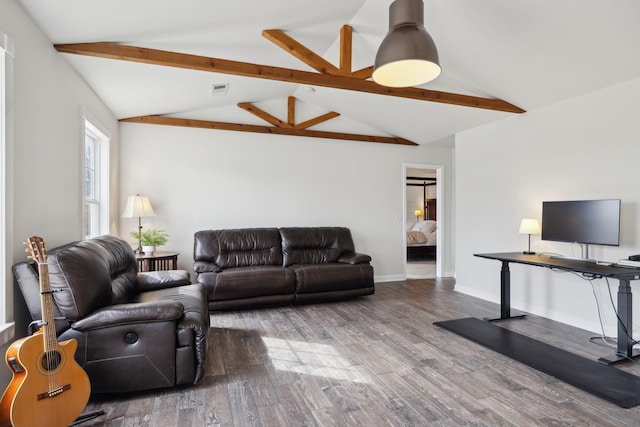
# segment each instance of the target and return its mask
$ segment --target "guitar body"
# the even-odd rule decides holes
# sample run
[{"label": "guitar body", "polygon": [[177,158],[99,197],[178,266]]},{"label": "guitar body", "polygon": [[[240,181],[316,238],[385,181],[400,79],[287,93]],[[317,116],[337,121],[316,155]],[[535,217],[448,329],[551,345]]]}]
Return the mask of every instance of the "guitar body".
[{"label": "guitar body", "polygon": [[34,335],[17,340],[7,349],[6,362],[13,373],[13,377],[0,402],[0,426],[29,427],[43,426],[62,427],[69,425],[82,413],[88,401],[90,393],[90,384],[87,374],[73,358],[78,344],[74,339],[58,343],[57,349],[53,352],[45,353],[42,330]]}]

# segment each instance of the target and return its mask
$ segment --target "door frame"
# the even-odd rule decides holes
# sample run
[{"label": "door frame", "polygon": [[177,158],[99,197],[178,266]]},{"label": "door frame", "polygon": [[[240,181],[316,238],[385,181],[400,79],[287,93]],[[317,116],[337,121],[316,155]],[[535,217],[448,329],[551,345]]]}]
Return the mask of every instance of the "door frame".
[{"label": "door frame", "polygon": [[437,225],[436,232],[436,277],[442,277],[443,255],[446,252],[442,249],[447,246],[443,238],[443,231],[445,228],[445,202],[443,193],[444,177],[444,165],[421,163],[403,163],[402,178],[403,187],[402,208],[403,215],[402,236],[402,245],[404,252],[403,256],[404,276],[406,280],[407,272],[406,239],[405,225],[408,217],[407,206],[407,171],[409,168],[416,169],[436,170],[436,197],[437,201],[436,208]]}]

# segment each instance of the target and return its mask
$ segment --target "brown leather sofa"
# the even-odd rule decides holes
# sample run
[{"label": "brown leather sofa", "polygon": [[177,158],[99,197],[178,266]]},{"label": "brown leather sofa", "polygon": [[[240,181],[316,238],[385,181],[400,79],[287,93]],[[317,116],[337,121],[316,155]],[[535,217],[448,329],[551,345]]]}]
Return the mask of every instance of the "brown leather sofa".
[{"label": "brown leather sofa", "polygon": [[207,290],[209,311],[328,301],[373,294],[374,290],[373,269],[370,256],[356,253],[350,230],[343,227],[303,227],[297,228],[258,228],[197,231],[194,237],[194,269],[198,283],[203,284]]},{"label": "brown leather sofa", "polygon": [[[209,322],[205,289],[199,284],[190,284],[189,272],[181,270],[139,273],[135,256],[128,242],[112,235],[73,243],[50,250],[47,261],[51,288],[54,299],[54,316],[65,320],[55,320],[59,340],[76,339],[79,345],[74,357],[90,377],[92,393],[126,392],[195,383],[202,377],[207,345]],[[41,319],[40,296],[38,269],[34,262],[21,262],[13,267],[14,275],[33,319]]]}]

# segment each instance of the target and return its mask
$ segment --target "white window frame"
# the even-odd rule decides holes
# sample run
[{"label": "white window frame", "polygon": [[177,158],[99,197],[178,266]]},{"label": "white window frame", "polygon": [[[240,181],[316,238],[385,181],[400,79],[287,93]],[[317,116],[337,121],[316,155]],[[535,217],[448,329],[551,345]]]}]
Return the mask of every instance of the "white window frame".
[{"label": "white window frame", "polygon": [[13,60],[15,48],[13,40],[6,34],[0,31],[0,277],[3,281],[0,285],[0,346],[12,340],[15,335],[15,326],[13,322],[13,277],[7,266],[12,264],[13,258],[12,233],[13,227],[13,216],[8,207],[13,205],[11,183],[13,156],[13,133],[12,122],[13,76]]},{"label": "white window frame", "polygon": [[[83,156],[82,166],[83,191],[82,195],[83,223],[83,234],[84,238],[89,238],[109,234],[110,220],[109,216],[110,208],[109,173],[110,132],[96,120],[86,111],[83,110],[82,152]],[[94,170],[94,180],[96,187],[94,191],[94,199],[88,200],[86,196],[87,192],[86,183],[86,171],[88,166],[86,163],[86,146],[88,138],[95,141],[94,158],[94,164],[92,165]],[[93,206],[97,215],[97,221],[93,230],[88,230],[87,227],[89,220],[86,207],[88,204]]]}]

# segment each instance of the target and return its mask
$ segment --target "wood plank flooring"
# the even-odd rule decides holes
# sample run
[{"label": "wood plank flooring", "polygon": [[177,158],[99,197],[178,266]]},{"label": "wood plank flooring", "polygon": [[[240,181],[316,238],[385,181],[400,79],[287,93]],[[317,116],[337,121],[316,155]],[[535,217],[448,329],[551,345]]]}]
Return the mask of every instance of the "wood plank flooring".
[{"label": "wood plank flooring", "polygon": [[[473,316],[478,318],[498,314],[498,305],[454,292],[452,279],[430,279],[376,284],[376,295],[337,303],[213,313],[209,341],[209,350],[205,377],[197,385],[118,396],[93,396],[86,411],[103,409],[107,414],[81,425],[88,426],[485,426],[640,426],[640,407],[623,409],[435,326],[434,321]],[[615,351],[588,341],[592,333],[534,316],[525,319],[504,321],[500,325],[587,357],[595,358]],[[615,365],[640,376],[640,362],[625,362]]]},{"label": "wood plank flooring", "polygon": [[435,278],[437,277],[436,270],[437,268],[435,260],[422,260],[420,261],[411,261],[407,262],[406,275],[408,279],[420,279]]}]

